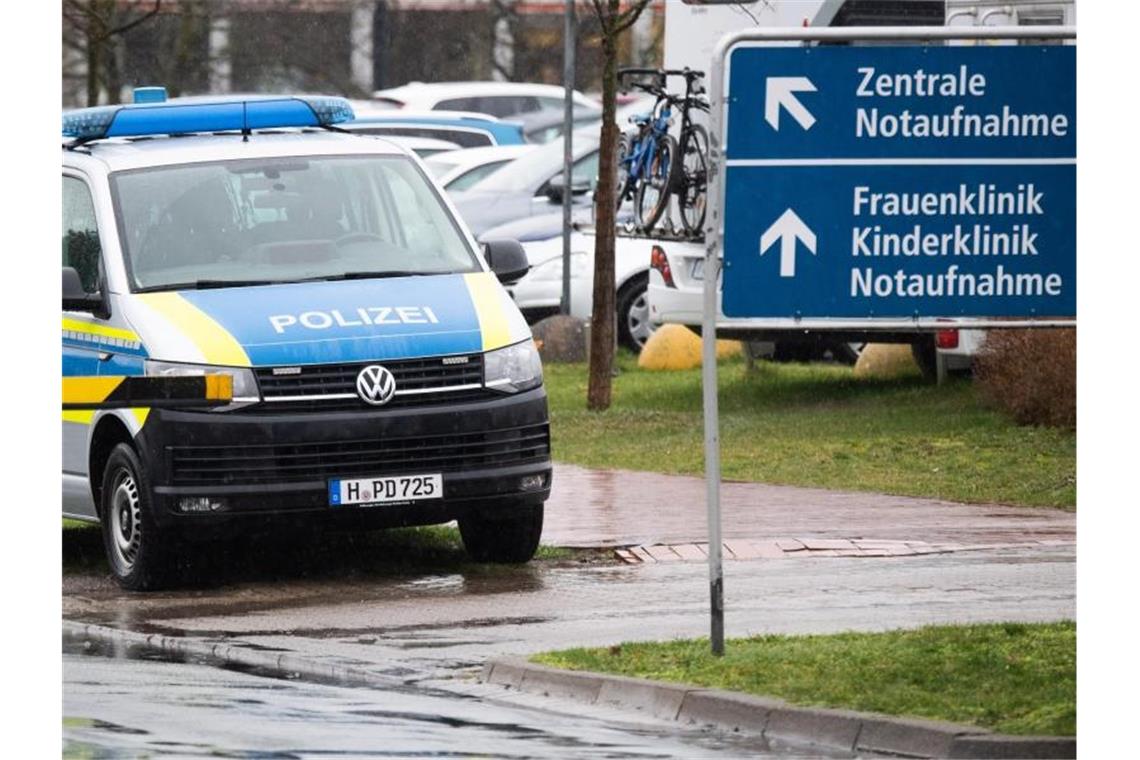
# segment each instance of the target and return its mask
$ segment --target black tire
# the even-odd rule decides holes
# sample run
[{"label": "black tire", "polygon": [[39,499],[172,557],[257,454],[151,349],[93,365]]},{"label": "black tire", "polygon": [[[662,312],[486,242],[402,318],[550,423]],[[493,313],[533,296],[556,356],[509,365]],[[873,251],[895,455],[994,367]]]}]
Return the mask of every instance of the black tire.
[{"label": "black tire", "polygon": [[924,379],[929,382],[935,382],[937,378],[937,350],[934,335],[923,335],[918,340],[911,344],[912,355]]},{"label": "black tire", "polygon": [[618,323],[618,342],[635,353],[640,353],[646,341],[656,328],[649,320],[648,299],[648,273],[637,275],[627,282],[617,294],[616,312]]},{"label": "black tire", "polygon": [[160,529],[154,520],[150,485],[147,474],[134,450],[128,444],[118,443],[108,457],[103,473],[100,507],[104,548],[113,577],[125,589],[136,591],[154,590],[171,584],[177,563],[177,547],[168,532]]},{"label": "black tire", "polygon": [[861,349],[857,350],[848,343],[840,341],[838,342],[829,342],[828,349],[834,362],[849,366],[853,366],[857,363]]},{"label": "black tire", "polygon": [[776,341],[773,349],[772,361],[783,363],[790,362],[806,363],[815,360],[820,352],[814,345],[800,341]]},{"label": "black tire", "polygon": [[638,185],[635,209],[639,226],[646,232],[652,230],[666,210],[676,181],[679,163],[679,152],[675,138],[667,134],[658,139],[657,149],[648,171],[648,176],[642,177]]},{"label": "black tire", "polygon": [[707,175],[709,142],[706,130],[700,124],[693,124],[690,131],[684,134],[680,145],[681,169],[677,193],[679,210],[683,227],[691,235],[699,234],[703,229],[707,204]]},{"label": "black tire", "polygon": [[508,563],[513,564],[525,563],[532,559],[538,547],[543,525],[544,504],[514,506],[501,515],[474,511],[458,520],[459,529],[467,554],[476,562]]}]

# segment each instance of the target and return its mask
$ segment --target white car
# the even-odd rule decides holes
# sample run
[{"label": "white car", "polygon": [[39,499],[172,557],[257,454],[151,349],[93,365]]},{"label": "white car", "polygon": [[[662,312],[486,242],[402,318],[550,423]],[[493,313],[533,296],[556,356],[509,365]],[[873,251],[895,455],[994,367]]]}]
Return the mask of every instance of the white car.
[{"label": "white car", "polygon": [[[656,327],[650,322],[647,289],[650,242],[642,238],[618,237],[615,242],[615,285],[617,292],[616,310],[619,343],[638,353]],[[557,237],[523,244],[531,267],[529,273],[507,288],[528,321],[532,323],[559,312],[562,289],[562,237]],[[570,315],[588,320],[592,313],[592,304],[595,238],[593,234],[576,231],[571,236],[571,254]]]},{"label": "white car", "polygon": [[[509,82],[469,81],[432,83],[412,82],[399,87],[373,92],[373,100],[403,108],[434,110],[468,111],[488,114],[502,118],[549,109],[563,109],[564,87],[556,85]],[[601,110],[601,103],[576,91],[572,95],[575,108]]]},{"label": "white car", "polygon": [[413,152],[422,159],[441,154],[453,152],[459,150],[459,146],[452,142],[433,138],[419,137],[413,137],[402,135],[384,135],[382,138]]},{"label": "white car", "polygon": [[[722,313],[717,322],[718,337],[775,343],[773,349],[776,358],[808,360],[829,351],[835,359],[853,362],[858,355],[850,348],[852,343],[879,342],[910,343],[917,363],[925,375],[932,377],[946,371],[970,371],[974,357],[985,337],[984,331],[964,329],[962,320],[947,320],[947,329],[934,332],[889,332],[869,330],[829,331],[788,331],[795,326],[790,320],[756,320],[725,317]],[[652,240],[645,238],[650,254],[648,286],[649,317],[652,324],[676,323],[698,328],[702,324],[705,245],[699,242]]]},{"label": "white car", "polygon": [[451,191],[465,190],[515,159],[533,149],[533,145],[493,146],[455,150],[435,154],[425,162],[438,184],[446,190]]}]

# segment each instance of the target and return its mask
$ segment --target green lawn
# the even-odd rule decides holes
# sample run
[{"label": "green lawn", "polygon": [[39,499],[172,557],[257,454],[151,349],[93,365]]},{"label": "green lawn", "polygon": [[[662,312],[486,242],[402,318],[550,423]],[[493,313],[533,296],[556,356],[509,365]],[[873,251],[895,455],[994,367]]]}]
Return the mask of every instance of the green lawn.
[{"label": "green lawn", "polygon": [[[970,380],[956,379],[941,387],[924,383],[918,376],[894,380],[856,379],[851,369],[842,366],[761,363],[750,373],[741,359],[720,364],[721,456],[724,479],[871,491],[963,501],[1075,508],[1076,438],[1073,432],[1047,428],[1020,427],[983,403]],[[619,357],[620,375],[614,379],[614,404],[605,414],[585,410],[587,375],[585,364],[548,364],[544,367],[551,408],[554,459],[590,467],[635,469],[699,475],[703,473],[703,431],[700,370],[650,372],[637,369],[635,357],[624,352]]]},{"label": "green lawn", "polygon": [[796,704],[859,710],[968,723],[1009,734],[1075,735],[1076,712],[1076,626],[1072,621],[1046,624],[1003,624],[927,627],[922,629],[870,634],[851,633],[813,636],[766,636],[727,641],[725,657],[713,658],[706,639],[657,643],[635,643],[600,649],[574,649],[537,655],[532,660],[550,666],[658,679],[781,698]]}]

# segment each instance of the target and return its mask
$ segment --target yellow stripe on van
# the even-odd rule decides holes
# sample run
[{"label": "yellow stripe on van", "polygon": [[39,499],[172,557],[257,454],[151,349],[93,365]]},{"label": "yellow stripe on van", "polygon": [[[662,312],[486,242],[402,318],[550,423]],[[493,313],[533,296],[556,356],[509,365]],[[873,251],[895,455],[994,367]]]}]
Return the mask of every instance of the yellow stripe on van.
[{"label": "yellow stripe on van", "polygon": [[86,425],[90,425],[97,410],[62,410],[62,421]]},{"label": "yellow stripe on van", "polygon": [[[90,425],[92,422],[97,410],[91,409],[87,410],[62,410],[62,421],[79,424]],[[144,425],[147,418],[150,412],[150,408],[132,408],[127,411],[133,414],[140,428]]]},{"label": "yellow stripe on van", "polygon": [[465,281],[475,308],[481,331],[484,351],[491,350],[510,344],[510,329],[498,282],[494,274],[489,272],[464,274]]},{"label": "yellow stripe on van", "polygon": [[139,342],[138,335],[129,330],[86,322],[79,320],[62,318],[62,331],[75,332],[133,342]]},{"label": "yellow stripe on van", "polygon": [[229,366],[251,366],[250,359],[238,341],[216,321],[176,292],[142,294],[138,296],[145,303],[166,318],[189,338],[201,352],[205,363]]},{"label": "yellow stripe on van", "polygon": [[94,376],[62,377],[62,404],[97,404],[103,401],[123,383],[125,377],[119,376],[98,377]]}]

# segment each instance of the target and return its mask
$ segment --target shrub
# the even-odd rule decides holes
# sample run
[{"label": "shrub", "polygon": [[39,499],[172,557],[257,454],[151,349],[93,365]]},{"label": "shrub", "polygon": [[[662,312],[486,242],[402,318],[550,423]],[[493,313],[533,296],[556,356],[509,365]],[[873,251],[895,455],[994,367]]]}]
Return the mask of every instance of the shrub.
[{"label": "shrub", "polygon": [[983,395],[991,402],[1008,413],[1020,424],[1046,425],[1076,429],[1076,333],[1075,329],[1034,329],[991,331],[976,359],[975,370]]}]

